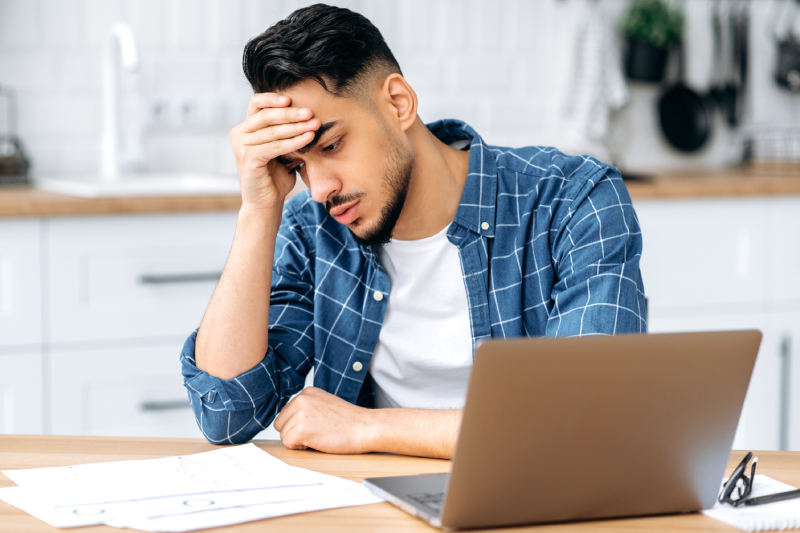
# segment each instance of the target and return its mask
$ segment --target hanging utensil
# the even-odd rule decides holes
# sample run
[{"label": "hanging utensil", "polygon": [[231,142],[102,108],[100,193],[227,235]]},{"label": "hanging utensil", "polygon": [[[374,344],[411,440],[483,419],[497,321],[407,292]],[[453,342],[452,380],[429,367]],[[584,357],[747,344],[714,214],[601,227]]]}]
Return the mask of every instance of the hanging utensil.
[{"label": "hanging utensil", "polygon": [[707,100],[685,84],[684,79],[684,56],[683,43],[679,43],[676,51],[678,55],[678,80],[662,94],[658,103],[661,128],[666,140],[674,147],[685,152],[694,152],[706,144],[712,132],[712,117]]},{"label": "hanging utensil", "polygon": [[28,174],[30,167],[29,159],[26,155],[21,141],[18,137],[16,131],[16,101],[14,91],[7,87],[0,86],[0,98],[4,98],[6,102],[6,133],[0,133],[0,185],[16,185],[29,183]]},{"label": "hanging utensil", "polygon": [[[794,31],[795,22],[800,14],[800,0],[791,1],[787,0],[782,16],[775,28],[775,38],[778,50],[778,58],[775,79],[778,84],[794,92],[800,93],[800,37]],[[793,12],[785,34],[781,34],[781,23],[785,17],[787,9]]]}]

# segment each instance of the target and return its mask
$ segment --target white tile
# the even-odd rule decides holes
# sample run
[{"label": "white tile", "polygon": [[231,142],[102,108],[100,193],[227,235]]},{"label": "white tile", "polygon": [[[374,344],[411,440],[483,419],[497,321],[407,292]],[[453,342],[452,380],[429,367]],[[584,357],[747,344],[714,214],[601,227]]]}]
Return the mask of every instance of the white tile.
[{"label": "white tile", "polygon": [[242,30],[243,34],[248,40],[253,37],[264,32],[270,26],[279,20],[278,14],[279,10],[278,2],[272,1],[266,2],[262,0],[243,0],[242,5]]},{"label": "white tile", "polygon": [[247,40],[243,30],[244,26],[243,21],[243,5],[241,0],[207,0],[207,40],[209,49],[216,51],[229,52],[242,50]]},{"label": "white tile", "polygon": [[138,44],[143,48],[163,48],[165,40],[165,31],[164,27],[166,8],[164,0],[126,0],[124,8],[125,16],[132,28],[133,32]]},{"label": "white tile", "polygon": [[154,134],[145,139],[144,144],[148,170],[159,172],[180,171],[206,173],[213,172],[217,167],[217,162],[219,151],[219,143],[221,138],[227,138],[226,134],[213,135],[191,134],[168,134],[158,135]]},{"label": "white tile", "polygon": [[447,61],[437,55],[409,54],[405,54],[397,58],[405,77],[415,90],[437,91],[441,89],[442,83],[442,61]]},{"label": "white tile", "polygon": [[99,94],[101,87],[101,53],[97,52],[85,52],[66,52],[58,55],[56,62],[56,76],[58,91],[66,93],[92,91]]},{"label": "white tile", "polygon": [[18,119],[20,135],[23,139],[30,135],[62,135],[66,137],[75,135],[88,134],[98,135],[100,130],[100,105],[99,98],[88,96],[73,96],[69,97],[58,94],[47,93],[20,94]]},{"label": "white tile", "polygon": [[36,52],[1,52],[0,57],[0,82],[13,88],[20,95],[29,90],[40,90],[45,91],[53,89],[55,85],[55,59],[51,54]]},{"label": "white tile", "polygon": [[168,0],[166,4],[166,41],[169,48],[176,49],[197,49],[202,47],[205,41],[207,7],[205,0]]},{"label": "white tile", "polygon": [[431,46],[431,32],[432,26],[430,12],[430,3],[426,0],[406,0],[398,5],[397,28],[399,36],[399,45],[401,50],[406,51],[429,51]]},{"label": "white tile", "polygon": [[[503,91],[507,89],[510,79],[510,59],[502,54],[491,54],[473,53],[466,57],[460,58],[454,62],[455,66],[455,84],[468,94],[479,94],[488,91]],[[484,93],[483,96],[489,97]]]},{"label": "white tile", "polygon": [[83,14],[85,22],[84,43],[91,47],[101,47],[105,45],[109,35],[109,30],[112,25],[123,20],[122,0],[84,0],[83,10]]},{"label": "white tile", "polygon": [[40,30],[38,14],[39,3],[32,0],[0,0],[0,48],[9,48],[13,49],[37,47],[40,37]]},{"label": "white tile", "polygon": [[41,14],[42,26],[42,42],[50,50],[76,49],[82,46],[85,21],[82,0],[42,0]]},{"label": "white tile", "polygon": [[143,78],[142,84],[145,90],[157,91],[188,92],[193,93],[215,91],[217,84],[217,77],[216,60],[206,52],[176,55],[172,54],[165,57],[155,57],[151,59],[151,64],[142,72]]}]

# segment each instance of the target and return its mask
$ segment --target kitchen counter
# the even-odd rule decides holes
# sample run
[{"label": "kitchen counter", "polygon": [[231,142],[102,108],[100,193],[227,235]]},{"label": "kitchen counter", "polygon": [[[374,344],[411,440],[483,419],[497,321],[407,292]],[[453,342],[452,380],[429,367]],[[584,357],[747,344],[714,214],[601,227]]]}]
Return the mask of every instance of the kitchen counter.
[{"label": "kitchen counter", "polygon": [[[122,197],[86,199],[59,195],[27,187],[0,188],[0,218],[38,217],[147,213],[228,211],[238,210],[241,204],[241,198],[235,195],[221,196]],[[769,176],[748,174],[740,170],[652,175],[641,181],[627,181],[627,186],[634,200],[683,198],[755,196],[800,195],[800,176],[780,175]]]},{"label": "kitchen counter", "polygon": [[683,199],[717,197],[775,196],[800,195],[800,175],[759,175],[747,173],[741,169],[723,171],[707,172],[654,174],[641,181],[626,181],[630,195],[634,200],[661,199]]}]

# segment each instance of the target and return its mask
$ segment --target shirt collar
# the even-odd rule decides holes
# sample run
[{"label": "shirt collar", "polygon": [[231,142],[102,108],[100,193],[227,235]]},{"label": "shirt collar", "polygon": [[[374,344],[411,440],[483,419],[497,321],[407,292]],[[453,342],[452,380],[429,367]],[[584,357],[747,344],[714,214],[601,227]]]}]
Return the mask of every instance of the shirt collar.
[{"label": "shirt collar", "polygon": [[[439,140],[448,145],[463,138],[470,141],[470,153],[467,179],[454,222],[473,232],[486,237],[493,238],[495,233],[495,218],[497,194],[497,170],[495,156],[475,130],[464,122],[453,119],[444,119],[425,125]],[[369,261],[377,262],[378,256],[373,247],[360,245],[360,248]]]},{"label": "shirt collar", "polygon": [[447,145],[464,138],[470,141],[470,151],[468,173],[464,189],[454,221],[475,233],[488,237],[494,237],[495,227],[495,217],[497,194],[497,170],[495,156],[475,130],[464,122],[452,119],[446,119],[427,124],[428,129],[440,140]]}]

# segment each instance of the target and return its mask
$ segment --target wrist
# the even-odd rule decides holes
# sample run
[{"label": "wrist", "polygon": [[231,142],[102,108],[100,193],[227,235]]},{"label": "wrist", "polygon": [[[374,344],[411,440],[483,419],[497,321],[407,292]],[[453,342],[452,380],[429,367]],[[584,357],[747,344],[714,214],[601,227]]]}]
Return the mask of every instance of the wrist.
[{"label": "wrist", "polygon": [[388,409],[370,409],[364,408],[365,415],[363,421],[360,438],[362,445],[363,453],[379,452],[384,451],[382,442],[385,437],[383,430]]},{"label": "wrist", "polygon": [[283,206],[283,201],[278,204],[269,206],[264,206],[247,203],[243,203],[239,211],[238,218],[239,224],[250,224],[250,223],[262,225],[276,222],[279,224],[282,216]]}]

